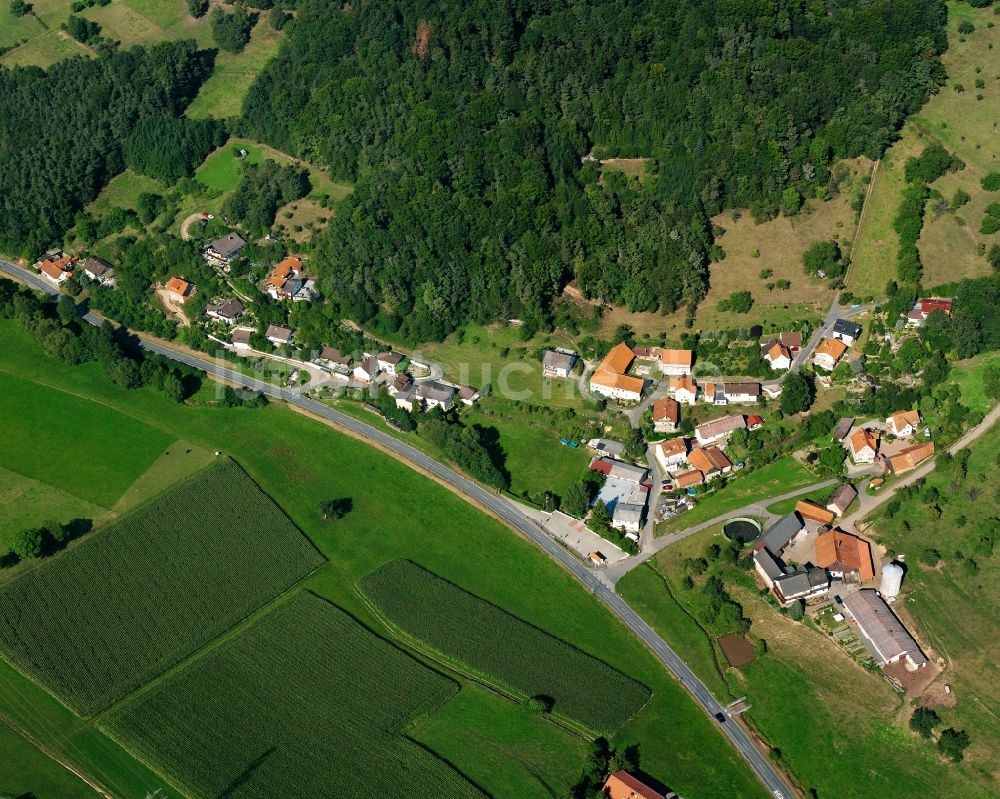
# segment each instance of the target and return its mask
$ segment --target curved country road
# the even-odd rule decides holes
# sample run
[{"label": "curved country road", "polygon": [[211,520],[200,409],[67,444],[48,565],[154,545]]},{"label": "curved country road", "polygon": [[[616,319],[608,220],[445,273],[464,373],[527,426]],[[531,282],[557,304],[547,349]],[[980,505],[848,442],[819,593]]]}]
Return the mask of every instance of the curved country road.
[{"label": "curved country road", "polygon": [[[373,442],[430,474],[503,520],[569,572],[618,617],[654,654],[672,673],[711,717],[721,714],[725,721],[717,725],[775,799],[792,799],[796,794],[766,756],[761,754],[746,731],[732,718],[704,684],[656,632],[590,569],[555,542],[508,501],[404,442],[355,418],[308,398],[257,380],[222,366],[207,358],[196,357],[143,339],[140,346],[152,352],[206,372],[210,376],[253,389],[319,416],[363,439]],[[58,289],[32,272],[1,260],[0,270],[35,289],[48,294],[58,294]],[[84,318],[92,324],[99,325],[104,321],[92,313]]]}]

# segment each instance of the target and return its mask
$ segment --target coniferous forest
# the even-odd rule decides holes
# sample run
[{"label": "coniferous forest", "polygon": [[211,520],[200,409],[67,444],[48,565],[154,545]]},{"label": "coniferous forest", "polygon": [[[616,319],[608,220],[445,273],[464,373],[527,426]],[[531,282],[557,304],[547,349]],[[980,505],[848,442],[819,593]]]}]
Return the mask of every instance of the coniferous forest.
[{"label": "coniferous forest", "polygon": [[[554,296],[574,277],[584,293],[641,310],[669,311],[696,304],[705,294],[712,239],[709,217],[726,207],[748,207],[759,220],[777,214],[784,197],[822,194],[834,158],[881,154],[906,115],[916,110],[944,77],[938,56],[946,45],[944,0],[657,0],[477,0],[463,3],[403,0],[342,6],[321,0],[301,0],[285,46],[250,91],[242,121],[243,133],[329,167],[336,177],[356,181],[356,190],[316,244],[326,292],[346,315],[415,340],[439,338],[466,320],[524,319],[529,329],[545,323]],[[642,185],[599,169],[586,157],[649,157],[651,175]]]}]

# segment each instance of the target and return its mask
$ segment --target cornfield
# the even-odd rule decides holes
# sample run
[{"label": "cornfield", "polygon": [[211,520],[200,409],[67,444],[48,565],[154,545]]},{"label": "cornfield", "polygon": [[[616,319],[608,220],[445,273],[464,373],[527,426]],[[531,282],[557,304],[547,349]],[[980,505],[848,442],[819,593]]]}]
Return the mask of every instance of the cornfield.
[{"label": "cornfield", "polygon": [[306,592],[297,592],[233,638],[110,715],[102,726],[125,746],[156,765],[196,799],[272,799],[276,797],[398,797],[402,799],[484,799],[483,794],[447,764],[400,734],[404,724],[419,714],[429,712],[451,698],[459,687],[378,637],[337,608]]},{"label": "cornfield", "polygon": [[408,561],[398,560],[385,565],[360,580],[361,590],[391,623],[450,659],[467,665],[473,673],[525,697],[548,697],[553,712],[578,723],[594,732],[613,732],[635,714],[651,696],[648,688],[595,658]]},{"label": "cornfield", "polygon": [[80,715],[92,715],[139,688],[274,599],[323,562],[323,558],[272,501],[233,461],[224,460],[173,488],[139,510],[0,588],[0,652]]}]

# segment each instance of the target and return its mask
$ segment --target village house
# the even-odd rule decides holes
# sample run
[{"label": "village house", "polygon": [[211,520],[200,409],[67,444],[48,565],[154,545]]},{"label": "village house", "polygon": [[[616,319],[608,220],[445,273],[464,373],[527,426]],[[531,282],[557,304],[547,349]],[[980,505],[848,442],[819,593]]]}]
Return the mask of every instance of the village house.
[{"label": "village house", "polygon": [[462,403],[467,406],[471,406],[480,399],[480,393],[478,389],[470,386],[459,386],[457,389],[457,396]]},{"label": "village house", "polygon": [[831,337],[842,342],[849,347],[853,345],[861,335],[862,330],[861,326],[845,319],[837,319],[832,329]]},{"label": "village house", "polygon": [[762,417],[756,414],[747,416],[746,422],[747,430],[752,431],[757,430],[763,427],[764,421]]},{"label": "village house", "polygon": [[308,301],[314,299],[316,294],[314,281],[304,272],[301,260],[296,257],[289,256],[280,261],[261,285],[261,290],[275,300]]},{"label": "village house", "polygon": [[566,349],[558,348],[546,350],[543,356],[542,364],[543,366],[543,374],[546,377],[561,378],[568,378],[577,360],[577,356],[575,352]]},{"label": "village house", "polygon": [[82,264],[82,269],[85,276],[91,281],[96,282],[100,285],[111,286],[115,285],[114,271],[111,265],[101,259],[94,257],[88,257]]},{"label": "village house", "polygon": [[611,526],[624,532],[636,534],[640,532],[645,512],[645,504],[637,504],[620,502],[616,503],[612,515]]},{"label": "village house", "polygon": [[767,588],[771,589],[775,581],[785,574],[783,564],[765,547],[755,551],[753,558],[755,569]]},{"label": "village house", "polygon": [[439,407],[443,411],[450,411],[455,405],[455,389],[445,383],[441,383],[436,380],[429,380],[396,395],[396,407],[412,412],[417,409],[422,408],[429,411]]},{"label": "village house", "polygon": [[711,480],[720,475],[731,471],[732,463],[721,450],[713,446],[702,448],[695,448],[689,454],[687,460],[691,467],[701,472],[706,482]]},{"label": "village house", "polygon": [[668,386],[668,390],[677,402],[683,404],[695,404],[697,399],[697,386],[694,380],[689,377],[671,377]]},{"label": "village house", "polygon": [[673,432],[677,429],[680,419],[680,406],[677,400],[669,398],[662,398],[654,400],[652,411],[652,418],[654,426],[654,430],[658,432]]},{"label": "village house", "polygon": [[238,351],[250,351],[252,347],[251,340],[254,330],[250,328],[237,328],[232,331],[231,340],[233,348]]},{"label": "village house", "polygon": [[746,425],[745,418],[741,415],[732,415],[704,423],[695,428],[695,433],[698,443],[703,446],[724,440],[737,429],[744,429]]},{"label": "village house", "polygon": [[906,319],[905,326],[918,328],[925,326],[925,316],[920,310],[916,308],[908,312]]},{"label": "village house", "polygon": [[844,515],[851,504],[857,496],[857,491],[851,484],[845,483],[836,490],[831,497],[827,505],[827,509],[834,513],[839,517]]},{"label": "village house", "polygon": [[610,799],[676,799],[678,795],[671,791],[664,795],[656,791],[626,771],[620,770],[609,775],[601,791]]},{"label": "village house", "polygon": [[727,404],[734,403],[749,403],[758,401],[760,394],[760,383],[740,383],[724,384],[723,391]]},{"label": "village house", "polygon": [[641,485],[648,477],[648,469],[606,457],[592,459],[589,469],[603,474],[608,478]]},{"label": "village house", "polygon": [[294,336],[294,329],[288,327],[276,325],[269,325],[265,333],[265,338],[270,342],[276,346],[288,345],[292,340]]},{"label": "village house", "polygon": [[844,597],[843,606],[851,624],[860,633],[859,637],[877,664],[883,666],[903,660],[909,671],[926,666],[928,660],[912,636],[874,589],[862,589]]},{"label": "village house", "polygon": [[58,285],[72,278],[74,274],[74,259],[66,255],[60,249],[51,249],[33,265],[43,277],[53,284]]},{"label": "village house", "polygon": [[641,378],[629,376],[627,372],[635,358],[634,352],[624,343],[620,343],[611,349],[598,366],[590,380],[590,387],[592,391],[612,399],[637,402],[641,399],[644,383]]},{"label": "village house", "polygon": [[396,367],[406,358],[401,354],[390,350],[388,351],[379,353],[376,357],[379,369],[392,375],[396,375]]},{"label": "village house", "polygon": [[726,397],[724,384],[711,382],[706,382],[701,384],[703,403],[721,406],[727,405],[728,401]]},{"label": "village house", "polygon": [[677,475],[674,478],[675,487],[679,490],[685,490],[704,483],[704,476],[699,470],[690,470]]},{"label": "village house", "polygon": [[933,456],[936,447],[932,441],[905,448],[893,456],[883,458],[884,472],[898,475],[913,469]]},{"label": "village house", "polygon": [[813,356],[813,363],[821,368],[832,372],[847,350],[847,346],[843,342],[833,338],[827,338],[815,350]]},{"label": "village house", "polygon": [[919,300],[917,307],[925,320],[930,313],[935,310],[939,310],[949,317],[952,315],[953,307],[953,302],[951,299],[939,298],[923,298]]},{"label": "village house", "polygon": [[898,437],[904,437],[913,435],[920,423],[921,419],[919,412],[915,410],[901,410],[893,413],[890,417],[886,419],[886,431],[889,433]]},{"label": "village house", "polygon": [[587,448],[591,451],[599,455],[605,455],[617,458],[624,453],[626,446],[624,442],[600,438],[592,438],[587,443]]},{"label": "village house", "polygon": [[830,525],[834,519],[834,513],[831,511],[808,500],[799,500],[796,504],[794,510],[800,515],[802,519],[808,521],[821,525]]},{"label": "village house", "polygon": [[222,322],[229,325],[234,325],[245,310],[242,302],[238,299],[226,299],[210,303],[206,308],[205,312],[208,317]]},{"label": "village house", "polygon": [[230,233],[210,243],[203,251],[203,258],[210,264],[218,266],[228,266],[232,261],[247,244],[235,231]]},{"label": "village house", "polygon": [[375,379],[379,372],[378,359],[371,355],[365,357],[355,365],[352,375],[357,381],[369,382]]},{"label": "village house", "polygon": [[195,294],[197,290],[196,286],[178,277],[171,277],[167,282],[165,287],[170,300],[177,303],[183,304]]},{"label": "village house", "polygon": [[326,345],[314,360],[315,363],[329,370],[339,372],[345,375],[352,359],[350,355],[342,352],[338,349]]},{"label": "village house", "polygon": [[658,348],[650,349],[649,355],[652,359],[658,361],[661,372],[669,376],[682,376],[691,374],[693,362],[693,351],[689,350]]},{"label": "village house", "polygon": [[784,332],[779,334],[779,340],[780,344],[790,350],[793,354],[798,352],[802,345],[802,332]]},{"label": "village house", "polygon": [[391,396],[395,397],[401,394],[405,395],[413,390],[414,382],[410,376],[405,373],[399,373],[387,387],[387,391]]},{"label": "village house", "polygon": [[780,397],[783,389],[783,384],[779,381],[778,383],[762,384],[762,392],[767,399],[775,399]]},{"label": "village house", "polygon": [[816,556],[815,565],[827,570],[831,577],[852,583],[865,583],[874,578],[874,570],[869,542],[854,535],[838,530],[831,530],[817,536],[815,547]]},{"label": "village house", "polygon": [[681,437],[655,443],[653,447],[654,456],[664,471],[668,471],[673,467],[678,465],[686,460],[688,450],[686,440],[682,437]]},{"label": "village house", "polygon": [[792,361],[792,354],[789,349],[779,342],[776,341],[769,344],[763,356],[773,370],[786,370],[790,368]]},{"label": "village house", "polygon": [[848,449],[853,461],[857,464],[870,463],[874,463],[877,454],[878,446],[878,442],[877,433],[874,433],[862,427],[857,429],[850,436],[848,440]]},{"label": "village house", "polygon": [[783,606],[787,606],[798,600],[806,601],[823,595],[829,592],[830,580],[824,569],[815,567],[811,568],[800,568],[779,578],[774,581],[773,590],[775,597]]}]

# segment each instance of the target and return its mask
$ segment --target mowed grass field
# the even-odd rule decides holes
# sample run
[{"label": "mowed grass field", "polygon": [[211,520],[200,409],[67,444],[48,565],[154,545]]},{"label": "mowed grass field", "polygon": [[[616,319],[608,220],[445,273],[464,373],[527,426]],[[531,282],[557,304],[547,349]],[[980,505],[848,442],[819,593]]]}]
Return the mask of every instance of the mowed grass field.
[{"label": "mowed grass field", "polygon": [[618,583],[618,591],[671,643],[720,698],[746,696],[751,707],[746,715],[788,766],[808,795],[849,799],[906,799],[925,794],[983,799],[994,795],[995,782],[973,763],[953,764],[940,757],[935,748],[907,729],[908,707],[879,676],[861,668],[827,636],[816,629],[783,616],[762,598],[750,577],[731,567],[722,570],[726,587],[751,621],[750,637],[766,640],[767,653],[738,670],[724,664],[699,620],[707,602],[701,590],[705,577],[696,577],[693,590],[683,587],[684,559],[702,557],[710,543],[725,544],[720,527],[704,530],[661,551],[653,564],[631,572]]},{"label": "mowed grass field", "polygon": [[4,445],[0,450],[0,467],[32,479],[41,481],[94,504],[109,508],[175,438],[161,429],[92,401],[14,375],[0,367],[0,432]]},{"label": "mowed grass field", "polygon": [[496,433],[497,447],[502,454],[505,469],[511,474],[511,493],[520,495],[526,491],[531,496],[546,491],[562,497],[572,484],[579,481],[585,474],[591,457],[584,446],[573,449],[560,443],[560,434],[557,420],[549,428],[529,416],[520,421],[504,417],[493,417],[481,411],[474,410],[461,415],[465,425],[477,424]]},{"label": "mowed grass field", "polygon": [[[907,567],[900,600],[893,607],[947,665],[939,682],[951,684],[952,695],[937,692],[937,696],[954,701],[953,707],[930,700],[947,725],[967,730],[972,741],[965,766],[995,786],[1000,748],[1000,721],[995,710],[1000,702],[1000,645],[996,636],[997,608],[1000,604],[1000,546],[991,546],[987,541],[996,536],[998,492],[1000,484],[1000,426],[995,425],[971,447],[967,477],[960,481],[954,472],[933,471],[926,479],[927,490],[934,487],[941,495],[930,503],[919,496],[903,503],[899,512],[890,519],[883,510],[874,520],[869,532],[894,552],[905,556]],[[941,553],[942,561],[932,568],[920,563],[920,553],[930,547]],[[930,505],[939,505],[941,516]]]},{"label": "mowed grass field", "polygon": [[[41,377],[65,389],[151,420],[195,445],[232,455],[327,556],[328,563],[306,579],[306,588],[336,603],[376,632],[389,633],[354,589],[357,580],[393,559],[407,558],[548,633],[609,664],[653,690],[650,702],[613,737],[616,745],[640,744],[644,770],[663,779],[687,798],[764,797],[763,789],[718,733],[715,726],[653,658],[612,615],[568,575],[508,529],[421,474],[362,443],[276,405],[257,410],[220,408],[206,405],[177,405],[152,390],[125,391],[109,384],[97,366],[71,367],[49,359],[13,322],[0,322],[5,367],[30,379]],[[109,752],[120,751],[88,723],[82,725],[29,681],[0,665],[0,712],[12,715],[60,751],[68,746],[60,736],[74,731],[73,742],[90,742],[80,756],[81,766],[119,784],[121,794],[142,795],[161,784],[131,758],[122,765]],[[471,746],[455,743],[455,748],[476,757],[470,770],[490,774],[493,796],[513,795],[511,786],[532,782],[541,798],[554,775],[579,774],[578,749],[553,742],[551,750],[568,758],[539,771],[525,758],[519,742],[492,738],[489,752],[471,752]],[[341,521],[324,522],[318,508],[322,499],[351,497],[354,509]],[[33,712],[14,705],[18,692],[33,691]],[[491,694],[483,694],[482,702],[507,702]]]},{"label": "mowed grass field", "polygon": [[[939,143],[966,163],[966,169],[940,177],[932,186],[948,201],[960,187],[969,193],[972,201],[958,210],[940,215],[934,213],[934,201],[929,202],[918,245],[924,267],[923,286],[928,287],[990,273],[990,266],[977,248],[1000,242],[1000,238],[978,232],[986,204],[997,201],[999,195],[983,191],[979,181],[987,172],[1000,170],[1000,139],[996,125],[1000,119],[1000,71],[996,66],[996,48],[1000,46],[1000,27],[992,8],[974,9],[963,2],[948,2],[949,49],[943,57],[949,80],[902,129],[899,141],[890,148],[881,162],[869,206],[860,230],[854,260],[846,284],[855,294],[881,293],[890,279],[895,279],[898,237],[892,227],[906,183],[902,172],[907,158],[918,155],[929,143]],[[962,21],[972,22],[976,29],[972,34],[959,34],[957,28]],[[977,89],[976,80],[982,80],[986,86]]]},{"label": "mowed grass field", "polygon": [[731,482],[723,488],[699,500],[694,508],[657,525],[656,531],[657,535],[676,532],[753,503],[806,486],[820,481],[797,460],[790,455],[749,473],[733,473]]},{"label": "mowed grass field", "polygon": [[[392,625],[478,676],[525,699],[542,696],[551,700],[552,712],[594,733],[611,733],[619,728],[649,700],[649,689],[604,663],[559,640],[405,559],[389,563],[362,579],[360,589]],[[603,697],[601,702],[593,702],[594,695]]]},{"label": "mowed grass field", "polygon": [[31,675],[83,717],[97,713],[164,672],[276,597],[322,563],[323,558],[235,463],[225,459],[160,496],[141,509],[82,541],[79,545],[42,563],[0,589],[0,650],[6,658]]},{"label": "mowed grass field", "polygon": [[6,796],[31,796],[37,799],[96,799],[100,795],[56,761],[49,758],[7,726],[0,724],[0,777],[0,787]]},{"label": "mowed grass field", "polygon": [[1000,365],[1000,352],[986,352],[973,358],[953,363],[948,379],[959,386],[963,403],[974,411],[984,414],[992,408],[995,403],[985,396],[983,384],[985,368],[989,365]]},{"label": "mowed grass field", "polygon": [[103,721],[111,734],[152,762],[160,763],[173,781],[195,799],[330,795],[330,780],[335,775],[337,796],[406,796],[415,799],[482,799],[485,795],[450,765],[401,735],[404,727],[416,715],[429,713],[455,695],[460,687],[379,638],[342,611],[310,593],[299,592],[254,623]]}]

